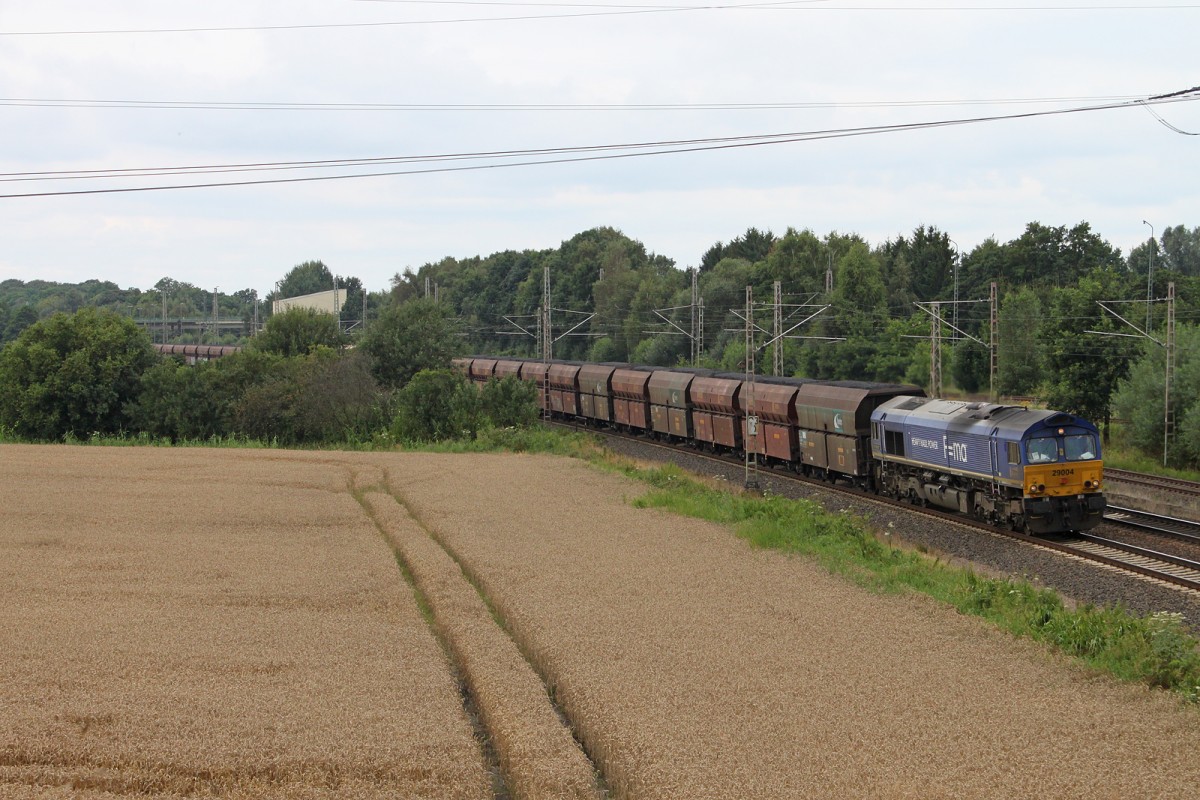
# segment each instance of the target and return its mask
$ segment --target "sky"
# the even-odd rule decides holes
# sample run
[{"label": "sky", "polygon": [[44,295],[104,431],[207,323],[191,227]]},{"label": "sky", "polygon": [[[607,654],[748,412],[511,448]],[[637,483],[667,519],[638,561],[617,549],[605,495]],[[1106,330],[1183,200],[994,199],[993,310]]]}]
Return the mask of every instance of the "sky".
[{"label": "sky", "polygon": [[[1082,221],[1125,253],[1168,225],[1200,226],[1200,135],[1200,93],[1148,105],[1137,101],[1200,86],[1200,3],[805,0],[705,4],[627,0],[501,2],[497,0],[213,0],[201,3],[0,0],[0,279],[78,282],[94,278],[147,290],[165,276],[226,293],[250,287],[265,295],[296,264],[315,259],[377,291],[387,289],[394,275],[447,257],[468,258],[504,250],[549,249],[591,227],[612,226],[683,268],[748,229],[857,233],[875,245],[930,224],[947,233],[964,254],[989,237],[1009,242],[1031,222],[1070,227]],[[179,184],[242,184],[166,189]]]}]

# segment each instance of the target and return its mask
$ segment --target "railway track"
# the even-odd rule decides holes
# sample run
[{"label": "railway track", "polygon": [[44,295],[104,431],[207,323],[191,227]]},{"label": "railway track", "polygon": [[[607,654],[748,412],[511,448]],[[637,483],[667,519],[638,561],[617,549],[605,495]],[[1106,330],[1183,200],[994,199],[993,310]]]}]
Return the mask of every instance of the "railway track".
[{"label": "railway track", "polygon": [[1081,557],[1195,591],[1200,591],[1200,562],[1089,534],[1078,534],[1059,543],[1065,547],[1067,552],[1073,552]]},{"label": "railway track", "polygon": [[1200,483],[1183,479],[1152,475],[1105,467],[1104,476],[1106,480],[1159,489],[1186,495],[1200,497]]},{"label": "railway track", "polygon": [[1105,520],[1111,522],[1183,541],[1200,544],[1200,522],[1156,514],[1141,510],[1116,506],[1109,506],[1105,514]]},{"label": "railway track", "polygon": [[[1087,534],[1079,534],[1059,540],[1035,537],[1023,532],[1007,530],[951,512],[916,505],[862,491],[852,487],[760,466],[759,473],[851,496],[855,498],[974,529],[990,534],[1015,539],[1029,546],[1057,552],[1083,560],[1100,564],[1176,587],[1200,593],[1200,563],[1183,558]],[[744,466],[743,459],[662,442],[609,429],[603,429],[555,420],[548,423],[561,427],[639,443],[643,446],[713,462],[727,468]],[[1133,510],[1121,509],[1125,513]],[[1112,520],[1129,524],[1123,520]]]}]

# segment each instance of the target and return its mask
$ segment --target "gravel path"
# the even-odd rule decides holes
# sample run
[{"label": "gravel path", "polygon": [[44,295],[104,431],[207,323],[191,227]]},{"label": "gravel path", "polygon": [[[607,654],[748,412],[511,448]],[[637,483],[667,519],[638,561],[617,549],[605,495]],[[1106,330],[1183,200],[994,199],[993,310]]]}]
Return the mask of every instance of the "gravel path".
[{"label": "gravel path", "polygon": [[833,578],[803,559],[754,550],[722,527],[631,507],[625,500],[643,491],[639,485],[571,462],[541,457],[410,455],[388,464],[393,488],[472,571],[548,684],[616,795],[641,798],[870,796],[875,797],[1170,797],[1190,795],[1200,780],[1200,714],[1165,695],[1091,676],[1029,643],[1013,639],[919,597],[879,597]]}]

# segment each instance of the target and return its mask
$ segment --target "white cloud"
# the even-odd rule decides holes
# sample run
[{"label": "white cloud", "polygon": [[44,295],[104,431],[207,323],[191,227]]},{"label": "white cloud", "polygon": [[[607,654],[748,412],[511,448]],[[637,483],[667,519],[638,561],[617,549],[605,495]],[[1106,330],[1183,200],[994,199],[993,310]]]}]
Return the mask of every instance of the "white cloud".
[{"label": "white cloud", "polygon": [[[95,36],[9,37],[0,55],[3,97],[213,101],[531,104],[839,102],[839,108],[699,111],[323,112],[0,108],[6,137],[0,172],[387,156],[663,140],[911,122],[1051,108],[1029,104],[857,108],[859,102],[1097,97],[1173,90],[1193,85],[1194,10],[1145,9],[1038,12],[1013,1],[1010,11],[850,11],[833,2],[804,9],[723,10],[449,25]],[[294,264],[315,257],[380,289],[395,272],[449,255],[465,258],[498,250],[553,247],[585,228],[611,224],[682,266],[695,263],[710,244],[755,228],[857,231],[876,243],[928,223],[947,231],[966,250],[991,235],[1007,241],[1034,219],[1054,226],[1085,221],[1126,251],[1149,234],[1142,222],[1196,225],[1195,139],[1171,133],[1144,111],[1134,110],[685,155],[289,185],[64,198],[0,199],[0,278],[79,280],[98,276],[145,288],[164,275],[202,285],[265,290]],[[117,5],[59,0],[4,9],[7,30],[170,28],[383,21],[570,11],[469,6],[221,0],[191,7],[141,0]],[[1156,108],[1181,129],[1200,130],[1200,108],[1193,102]],[[0,193],[67,186],[5,182]]]}]

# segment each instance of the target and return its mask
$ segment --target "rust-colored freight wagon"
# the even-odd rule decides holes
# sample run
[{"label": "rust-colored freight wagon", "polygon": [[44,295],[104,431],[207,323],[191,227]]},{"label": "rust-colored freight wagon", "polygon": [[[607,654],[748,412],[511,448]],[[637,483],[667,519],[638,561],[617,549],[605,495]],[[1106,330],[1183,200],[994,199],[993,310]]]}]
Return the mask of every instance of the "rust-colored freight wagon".
[{"label": "rust-colored freight wagon", "polygon": [[580,367],[578,378],[580,413],[584,418],[605,422],[613,422],[613,399],[611,381],[617,365],[613,364],[586,364]]},{"label": "rust-colored freight wagon", "polygon": [[691,438],[692,434],[688,388],[696,376],[691,372],[660,370],[652,373],[648,383],[650,403],[651,429],[662,435],[684,438]]},{"label": "rust-colored freight wagon", "polygon": [[578,416],[580,412],[579,406],[578,376],[581,365],[562,362],[551,363],[548,373],[548,379],[550,394],[550,407],[553,412],[570,417]]},{"label": "rust-colored freight wagon", "polygon": [[459,357],[451,360],[451,366],[452,370],[461,374],[465,377],[469,379],[471,375],[471,367],[473,359],[469,357]]},{"label": "rust-colored freight wagon", "polygon": [[741,404],[746,414],[758,417],[757,435],[751,437],[745,429],[745,416],[743,421],[746,450],[783,462],[793,462],[797,460],[798,442],[794,399],[802,383],[799,379],[773,378],[763,380],[755,379],[753,390],[744,382],[741,392]]},{"label": "rust-colored freight wagon", "polygon": [[550,365],[544,362],[536,361],[524,361],[521,365],[519,376],[524,380],[533,382],[537,385],[538,401],[538,408],[544,412],[547,407],[547,376]]},{"label": "rust-colored freight wagon", "polygon": [[493,375],[495,379],[499,380],[511,376],[518,377],[522,363],[520,360],[505,359],[496,361]]},{"label": "rust-colored freight wagon", "polygon": [[811,469],[824,470],[864,478],[870,474],[870,417],[875,408],[890,398],[900,395],[924,395],[919,387],[849,381],[805,383],[796,395],[795,404],[802,463]]},{"label": "rust-colored freight wagon", "polygon": [[648,385],[652,371],[628,368],[615,368],[611,380],[613,399],[613,412],[614,420],[618,426],[624,426],[633,431],[650,430],[650,399]]},{"label": "rust-colored freight wagon", "polygon": [[470,367],[470,377],[472,381],[481,385],[494,376],[494,371],[497,360],[485,358],[474,358]]},{"label": "rust-colored freight wagon", "polygon": [[740,449],[741,431],[738,421],[740,412],[739,397],[743,382],[739,380],[712,376],[696,376],[690,386],[690,397],[692,405],[692,425],[695,439],[708,444],[736,450]]}]

